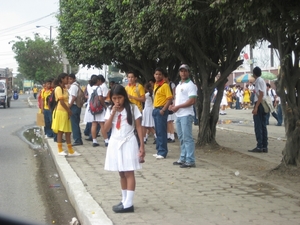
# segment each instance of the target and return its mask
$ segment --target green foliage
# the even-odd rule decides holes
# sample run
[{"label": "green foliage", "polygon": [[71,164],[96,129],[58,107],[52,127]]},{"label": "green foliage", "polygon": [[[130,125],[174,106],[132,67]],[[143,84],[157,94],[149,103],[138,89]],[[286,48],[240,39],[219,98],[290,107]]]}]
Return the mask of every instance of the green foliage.
[{"label": "green foliage", "polygon": [[61,52],[57,46],[53,44],[53,42],[46,41],[38,36],[33,39],[29,38],[22,39],[21,37],[18,37],[18,41],[15,41],[12,47],[13,50],[16,55],[15,58],[19,65],[19,71],[26,79],[30,79],[35,81],[41,83],[46,79],[55,77],[61,72],[63,67],[61,63]]}]

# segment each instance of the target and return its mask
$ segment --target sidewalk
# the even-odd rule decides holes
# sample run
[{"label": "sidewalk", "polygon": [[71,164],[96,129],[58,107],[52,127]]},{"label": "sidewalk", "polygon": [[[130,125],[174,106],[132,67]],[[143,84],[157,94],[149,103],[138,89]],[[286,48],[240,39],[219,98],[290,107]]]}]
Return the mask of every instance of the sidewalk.
[{"label": "sidewalk", "polygon": [[[261,188],[257,188],[262,182],[253,177],[241,175],[237,176],[230,170],[201,159],[200,154],[196,153],[196,168],[183,169],[171,164],[179,158],[179,142],[168,144],[169,152],[168,157],[163,160],[157,160],[152,156],[156,151],[151,138],[146,146],[146,161],[143,165],[143,169],[136,172],[136,191],[134,199],[135,213],[127,214],[115,214],[111,208],[120,201],[121,195],[118,173],[103,171],[106,151],[102,137],[98,138],[101,147],[93,148],[91,143],[84,140],[84,145],[73,147],[83,156],[70,158],[58,156],[56,143],[48,139],[49,146],[63,183],[82,224],[108,224],[123,225],[127,224],[168,225],[184,224],[189,225],[202,224],[206,225],[215,224],[300,224],[300,208],[299,201],[300,193],[263,183]],[[226,122],[218,124],[217,141],[222,145],[222,137],[229,134],[236,135],[243,132],[253,135],[252,115],[250,110],[227,110],[228,115],[219,117]],[[274,127],[275,122],[271,117],[269,129],[269,139],[280,142],[277,138],[284,139],[284,127]],[[253,156],[268,161],[279,164],[281,157],[281,152],[279,148],[267,154],[250,154]],[[233,149],[247,155],[247,149],[254,146],[250,143],[245,143],[241,142],[241,148]],[[197,127],[193,126],[194,138],[197,133]]]}]

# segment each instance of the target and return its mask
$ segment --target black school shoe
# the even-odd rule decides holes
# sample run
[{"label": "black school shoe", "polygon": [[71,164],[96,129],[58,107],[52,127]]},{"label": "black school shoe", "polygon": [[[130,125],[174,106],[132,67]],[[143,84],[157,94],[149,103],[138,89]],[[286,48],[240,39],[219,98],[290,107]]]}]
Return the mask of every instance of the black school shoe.
[{"label": "black school shoe", "polygon": [[268,153],[268,148],[263,148],[262,151],[264,153]]},{"label": "black school shoe", "polygon": [[118,203],[118,204],[113,206],[112,209],[114,212],[115,210],[116,209],[122,205],[122,202]]},{"label": "black school shoe", "polygon": [[263,149],[257,148],[257,147],[251,150],[248,150],[248,152],[258,153],[262,153],[263,151]]},{"label": "black school shoe", "polygon": [[120,205],[113,207],[113,211],[116,213],[127,213],[134,212],[134,206],[132,205],[131,207],[125,208],[124,207],[122,203],[121,205]]}]

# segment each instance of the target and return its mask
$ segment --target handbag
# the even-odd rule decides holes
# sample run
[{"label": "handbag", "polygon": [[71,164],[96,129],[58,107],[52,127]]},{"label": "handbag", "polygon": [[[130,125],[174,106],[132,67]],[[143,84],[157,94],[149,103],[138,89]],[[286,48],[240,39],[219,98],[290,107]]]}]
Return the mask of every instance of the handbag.
[{"label": "handbag", "polygon": [[[262,98],[261,103],[262,105],[265,113],[269,113],[270,111],[269,105],[264,98],[263,100]],[[256,94],[258,98],[258,94],[256,92]],[[266,98],[267,99],[269,96],[266,97]]]},{"label": "handbag", "polygon": [[267,102],[263,99],[262,99],[261,103],[263,107],[265,113],[269,113],[270,111],[270,109]]},{"label": "handbag", "polygon": [[38,126],[45,126],[44,116],[45,115],[41,113],[37,113],[36,120],[37,127]]}]

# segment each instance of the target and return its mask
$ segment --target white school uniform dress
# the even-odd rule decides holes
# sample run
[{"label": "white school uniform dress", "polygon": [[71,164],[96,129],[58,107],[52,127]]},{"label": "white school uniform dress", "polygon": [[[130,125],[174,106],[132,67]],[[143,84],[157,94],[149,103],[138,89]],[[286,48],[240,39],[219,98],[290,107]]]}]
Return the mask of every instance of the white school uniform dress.
[{"label": "white school uniform dress", "polygon": [[100,122],[104,122],[105,110],[105,108],[102,113],[94,115],[92,115],[89,109],[90,109],[89,104],[90,99],[92,94],[95,89],[97,89],[97,92],[98,96],[102,96],[102,92],[101,87],[95,85],[91,87],[89,84],[87,87],[88,97],[88,102],[87,107],[85,113],[84,119],[84,123],[93,122],[95,121]]},{"label": "white school uniform dress", "polygon": [[151,99],[151,97],[149,92],[148,91],[145,95],[145,103],[144,108],[142,114],[142,126],[147,127],[153,127],[155,126],[154,121],[152,114],[153,108],[153,95]]},{"label": "white school uniform dress", "polygon": [[[111,135],[107,149],[104,169],[111,171],[132,171],[143,168],[139,162],[139,149],[137,140],[134,134],[134,127],[127,122],[127,113],[125,108],[120,112],[116,112],[112,121],[112,131]],[[135,120],[141,117],[141,114],[137,106],[131,103],[131,107],[134,112]],[[110,106],[106,111],[105,120],[109,120],[111,113]],[[116,128],[117,119],[120,113],[121,115],[121,120],[120,129]]]},{"label": "white school uniform dress", "polygon": [[227,106],[228,102],[227,103],[227,98],[226,93],[227,93],[225,89],[223,92],[223,96],[221,101],[220,106],[224,105]]}]

